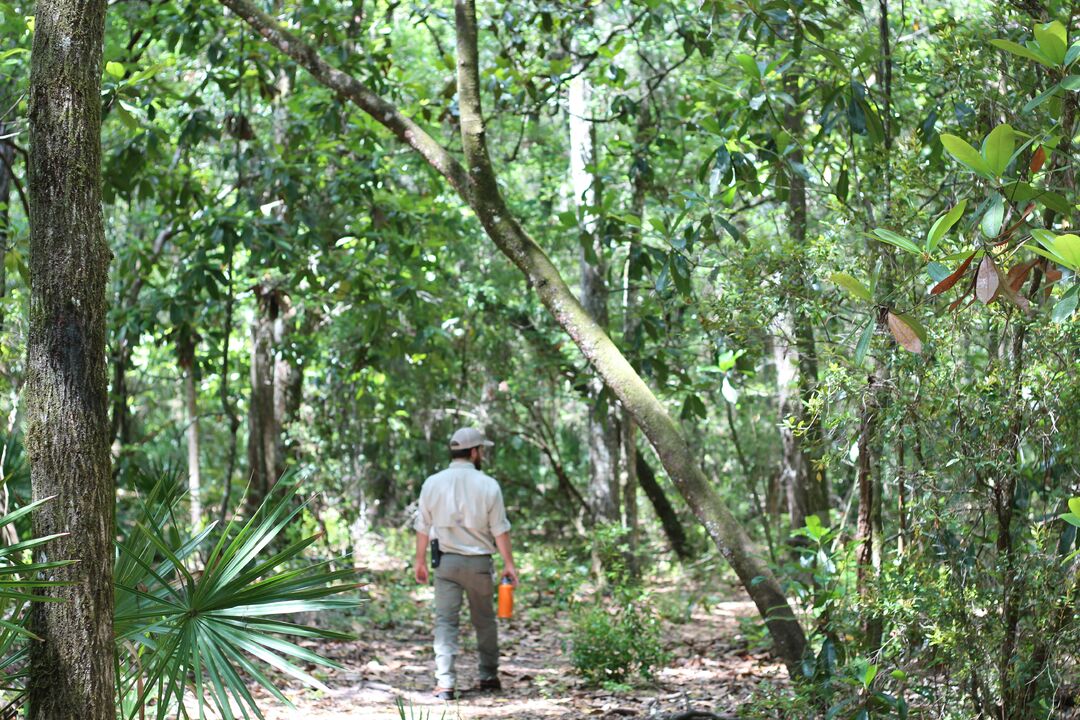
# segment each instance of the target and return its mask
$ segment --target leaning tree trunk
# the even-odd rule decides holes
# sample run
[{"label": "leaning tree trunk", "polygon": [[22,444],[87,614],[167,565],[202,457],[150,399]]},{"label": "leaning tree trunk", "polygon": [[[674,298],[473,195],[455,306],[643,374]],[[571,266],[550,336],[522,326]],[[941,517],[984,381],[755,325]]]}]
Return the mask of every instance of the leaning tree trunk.
[{"label": "leaning tree trunk", "polygon": [[487,151],[480,99],[475,7],[473,2],[458,0],[455,5],[457,27],[458,89],[462,142],[468,169],[403,112],[352,76],[329,65],[314,48],[296,38],[248,0],[220,0],[282,52],[297,61],[321,83],[350,100],[420,154],[430,166],[442,175],[476,214],[489,238],[523,273],[547,309],[634,418],[654,448],[672,480],[753,599],[772,636],[777,654],[795,674],[806,648],[806,638],[776,578],[737,519],[731,513],[703,471],[677,424],[607,335],[584,310],[548,256],[518,222],[503,200]]},{"label": "leaning tree trunk", "polygon": [[50,580],[71,583],[46,592],[63,602],[34,604],[32,627],[43,641],[30,643],[29,717],[33,720],[112,720],[115,716],[113,612],[113,512],[106,366],[106,286],[111,253],[105,241],[100,194],[100,91],[106,2],[102,0],[41,0],[36,4],[29,101],[31,156],[29,179],[31,206],[30,265],[31,279],[27,369],[27,446],[34,499],[55,497],[34,514],[33,530],[37,536],[61,533],[36,560],[77,559],[78,563],[51,571]]}]

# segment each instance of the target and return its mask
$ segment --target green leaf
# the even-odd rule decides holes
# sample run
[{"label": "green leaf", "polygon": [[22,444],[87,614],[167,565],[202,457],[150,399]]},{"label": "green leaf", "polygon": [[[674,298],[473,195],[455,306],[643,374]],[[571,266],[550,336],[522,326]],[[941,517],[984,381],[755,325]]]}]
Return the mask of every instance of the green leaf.
[{"label": "green leaf", "polygon": [[928,264],[926,268],[927,275],[937,283],[939,283],[949,276],[953,273],[947,267],[937,261],[933,261]]},{"label": "green leaf", "polygon": [[118,80],[123,78],[125,71],[123,64],[114,61],[110,61],[105,64],[105,72],[109,75]]},{"label": "green leaf", "polygon": [[1046,229],[1032,229],[1032,236],[1047,250],[1041,253],[1037,247],[1028,246],[1034,251],[1076,272],[1080,270],[1080,236],[1068,234],[1058,236]]},{"label": "green leaf", "polygon": [[1080,294],[1072,293],[1064,297],[1055,304],[1051,316],[1052,322],[1060,324],[1063,323],[1071,317],[1080,301]]},{"label": "green leaf", "polygon": [[1004,200],[1000,195],[995,194],[991,200],[989,206],[983,216],[980,225],[982,233],[988,238],[996,238],[1000,232],[1004,218],[1005,205]]},{"label": "green leaf", "polygon": [[1074,44],[1068,49],[1063,63],[1066,67],[1071,65],[1080,55],[1080,42]]},{"label": "green leaf", "polygon": [[1039,45],[1039,49],[1056,65],[1063,65],[1067,51],[1067,31],[1064,25],[1056,20],[1044,25],[1035,25],[1034,30],[1035,38]]},{"label": "green leaf", "polygon": [[862,283],[851,275],[841,272],[836,272],[829,275],[829,280],[834,284],[846,290],[849,294],[858,299],[870,302],[872,301],[872,295],[869,289]]},{"label": "green leaf", "polygon": [[753,57],[746,54],[739,53],[734,56],[735,60],[745,73],[753,80],[759,80],[761,77],[760,69]]},{"label": "green leaf", "polygon": [[878,671],[878,666],[875,664],[868,664],[863,677],[863,685],[868,688],[876,676]]},{"label": "green leaf", "polygon": [[913,254],[921,256],[922,250],[911,241],[891,231],[879,228],[873,231],[874,235],[882,241],[900,248]]},{"label": "green leaf", "polygon": [[1064,88],[1071,91],[1075,91],[1080,90],[1080,75],[1069,75],[1059,83],[1060,87]]},{"label": "green leaf", "polygon": [[994,46],[1018,56],[1033,60],[1048,67],[1054,67],[1057,65],[1038,48],[1034,46],[1023,46],[1011,41],[1002,39],[993,39],[989,41]]},{"label": "green leaf", "polygon": [[1068,506],[1071,512],[1076,515],[1080,517],[1080,497],[1075,497],[1068,500]]},{"label": "green leaf", "polygon": [[994,175],[993,171],[979,152],[967,142],[956,136],[949,134],[941,134],[940,139],[944,148],[957,160],[979,174],[989,177]]},{"label": "green leaf", "polygon": [[872,319],[863,331],[857,344],[853,360],[856,367],[861,366],[869,347],[875,328],[875,323]]},{"label": "green leaf", "polygon": [[993,129],[984,140],[982,147],[982,154],[989,168],[994,176],[1001,176],[1005,171],[1015,148],[1015,132],[1009,124],[1002,124]]},{"label": "green leaf", "polygon": [[1022,110],[1022,114],[1028,114],[1052,97],[1058,90],[1060,86],[1056,84],[1027,103],[1025,105]]},{"label": "green leaf", "polygon": [[940,241],[962,216],[966,208],[967,200],[964,199],[947,213],[938,219],[932,226],[927,236],[926,245],[926,249],[928,253],[933,253]]}]

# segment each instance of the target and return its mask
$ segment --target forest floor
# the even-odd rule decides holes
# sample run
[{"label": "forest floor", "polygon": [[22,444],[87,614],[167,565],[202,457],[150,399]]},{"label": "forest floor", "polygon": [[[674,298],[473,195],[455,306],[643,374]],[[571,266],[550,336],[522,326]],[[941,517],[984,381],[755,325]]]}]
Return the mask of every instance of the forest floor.
[{"label": "forest floor", "polygon": [[[664,619],[661,638],[669,659],[651,683],[605,689],[589,688],[573,671],[569,660],[571,620],[568,610],[533,606],[544,597],[528,592],[526,576],[516,598],[515,619],[500,622],[501,693],[469,691],[477,685],[475,641],[466,610],[462,616],[463,655],[458,658],[459,689],[466,691],[458,701],[442,702],[432,696],[434,659],[431,647],[431,589],[403,583],[400,561],[397,568],[382,568],[367,577],[377,580],[368,587],[368,607],[354,629],[356,640],[320,645],[317,650],[343,667],[315,672],[329,689],[329,693],[292,684],[284,691],[296,707],[290,708],[261,691],[260,704],[268,720],[402,720],[466,720],[486,718],[544,719],[661,717],[696,709],[731,718],[761,682],[786,683],[784,667],[747,641],[739,619],[757,616],[753,604],[737,590],[710,588],[709,601],[688,603],[679,617]],[[685,590],[684,585],[650,588],[654,599]],[[389,572],[398,584],[387,580]]]}]

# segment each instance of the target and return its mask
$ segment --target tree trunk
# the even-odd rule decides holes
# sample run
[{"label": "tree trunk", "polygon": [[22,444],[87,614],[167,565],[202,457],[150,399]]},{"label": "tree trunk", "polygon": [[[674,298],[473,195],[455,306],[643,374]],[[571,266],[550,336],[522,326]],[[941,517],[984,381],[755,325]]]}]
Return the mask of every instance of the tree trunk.
[{"label": "tree trunk", "polygon": [[[9,240],[11,236],[10,221],[10,204],[14,158],[14,147],[6,142],[0,140],[0,333],[4,327],[5,320],[2,302],[6,295],[6,254],[9,247]],[[8,125],[0,120],[0,137],[5,136]]]},{"label": "tree trunk", "polygon": [[[880,489],[875,486],[880,482],[879,473],[875,472],[875,448],[880,418],[884,379],[871,374],[868,380],[860,423],[857,476],[859,501],[856,533],[857,551],[857,591],[867,604],[874,602],[871,580],[877,577],[881,562],[880,543]],[[865,623],[865,645],[867,652],[875,652],[881,647],[882,633],[881,619],[877,613],[869,613]]]},{"label": "tree trunk", "polygon": [[643,491],[650,501],[675,554],[684,561],[693,559],[694,553],[686,536],[682,521],[659,484],[650,465],[641,452],[635,452],[636,474]]},{"label": "tree trunk", "polygon": [[457,27],[458,91],[462,139],[468,170],[416,123],[355,78],[328,65],[314,49],[297,39],[247,0],[221,0],[275,46],[311,72],[318,81],[346,97],[415,150],[450,183],[477,216],[490,239],[525,275],[543,304],[630,413],[656,450],[671,479],[738,576],[768,625],[778,655],[794,675],[804,653],[807,640],[774,574],[703,472],[677,424],[608,337],[577,301],[553,263],[523,228],[503,201],[487,151],[480,101],[475,10],[473,3],[460,0],[455,5]]},{"label": "tree trunk", "polygon": [[64,602],[34,604],[32,628],[44,640],[30,643],[29,717],[33,720],[113,720],[115,714],[113,611],[114,496],[111,469],[106,366],[106,285],[111,254],[105,239],[101,207],[100,91],[106,2],[100,0],[38,0],[31,62],[30,107],[31,287],[26,389],[27,417],[26,441],[34,500],[55,497],[34,514],[33,529],[36,536],[64,533],[35,555],[37,560],[78,559],[76,564],[51,571],[50,579],[71,584],[45,591]]},{"label": "tree trunk", "polygon": [[257,287],[258,309],[252,329],[251,386],[251,400],[249,404],[248,457],[251,480],[248,502],[250,509],[256,508],[284,472],[286,458],[283,434],[287,421],[295,412],[299,403],[299,382],[302,377],[281,353],[296,313],[287,295],[281,289],[264,282]]},{"label": "tree trunk", "polygon": [[[570,164],[571,188],[580,223],[580,241],[581,303],[595,322],[607,332],[610,323],[608,303],[607,262],[600,232],[600,221],[597,214],[601,190],[597,171],[596,126],[589,120],[591,87],[584,67],[574,66],[575,74],[569,84],[568,97]],[[618,473],[619,439],[613,406],[600,378],[595,378],[590,387],[586,429],[590,477],[587,496],[595,518],[611,523],[619,521],[619,492]]]},{"label": "tree trunk", "polygon": [[252,328],[252,347],[250,364],[251,394],[249,403],[247,452],[250,481],[247,503],[251,511],[259,506],[283,470],[279,443],[280,433],[276,420],[275,403],[278,395],[275,391],[276,368],[275,329],[281,309],[279,291],[267,284],[260,284],[256,289],[258,305]]},{"label": "tree trunk", "polygon": [[772,324],[773,335],[771,339],[776,376],[777,398],[781,444],[781,460],[779,478],[781,491],[785,493],[792,530],[805,527],[809,503],[807,489],[807,466],[800,441],[791,425],[798,424],[802,417],[801,403],[798,392],[798,354],[794,345],[792,321],[786,312],[780,314]]},{"label": "tree trunk", "polygon": [[187,431],[188,489],[191,528],[197,529],[201,526],[202,510],[198,412],[197,369],[195,354],[195,340],[189,329],[180,335],[177,342],[179,364],[184,374],[185,400]]}]

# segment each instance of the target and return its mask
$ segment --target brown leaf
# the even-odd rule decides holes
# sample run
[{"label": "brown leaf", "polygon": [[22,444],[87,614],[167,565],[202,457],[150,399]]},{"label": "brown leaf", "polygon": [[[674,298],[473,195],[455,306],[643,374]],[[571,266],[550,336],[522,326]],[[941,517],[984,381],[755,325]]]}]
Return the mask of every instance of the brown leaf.
[{"label": "brown leaf", "polygon": [[952,288],[965,273],[976,253],[972,253],[953,273],[938,283],[931,290],[931,294],[935,295],[940,294]]},{"label": "brown leaf", "polygon": [[975,286],[975,293],[977,298],[985,304],[989,304],[996,297],[999,285],[999,278],[997,268],[992,259],[989,255],[985,255],[978,269]]},{"label": "brown leaf", "polygon": [[1029,166],[1032,173],[1038,172],[1043,166],[1046,160],[1046,152],[1044,147],[1040,146],[1034,153]]},{"label": "brown leaf", "polygon": [[1015,292],[1019,291],[1027,277],[1031,269],[1039,262],[1038,258],[1022,263],[1012,267],[1008,272],[1006,280],[1008,286]]},{"label": "brown leaf", "polygon": [[887,317],[887,323],[890,331],[898,343],[903,347],[911,352],[918,354],[922,351],[922,341],[911,327],[895,314],[888,312]]},{"label": "brown leaf", "polygon": [[1056,265],[1043,261],[1046,265],[1045,273],[1045,277],[1047,284],[1052,284],[1058,282],[1062,277],[1062,272]]}]

